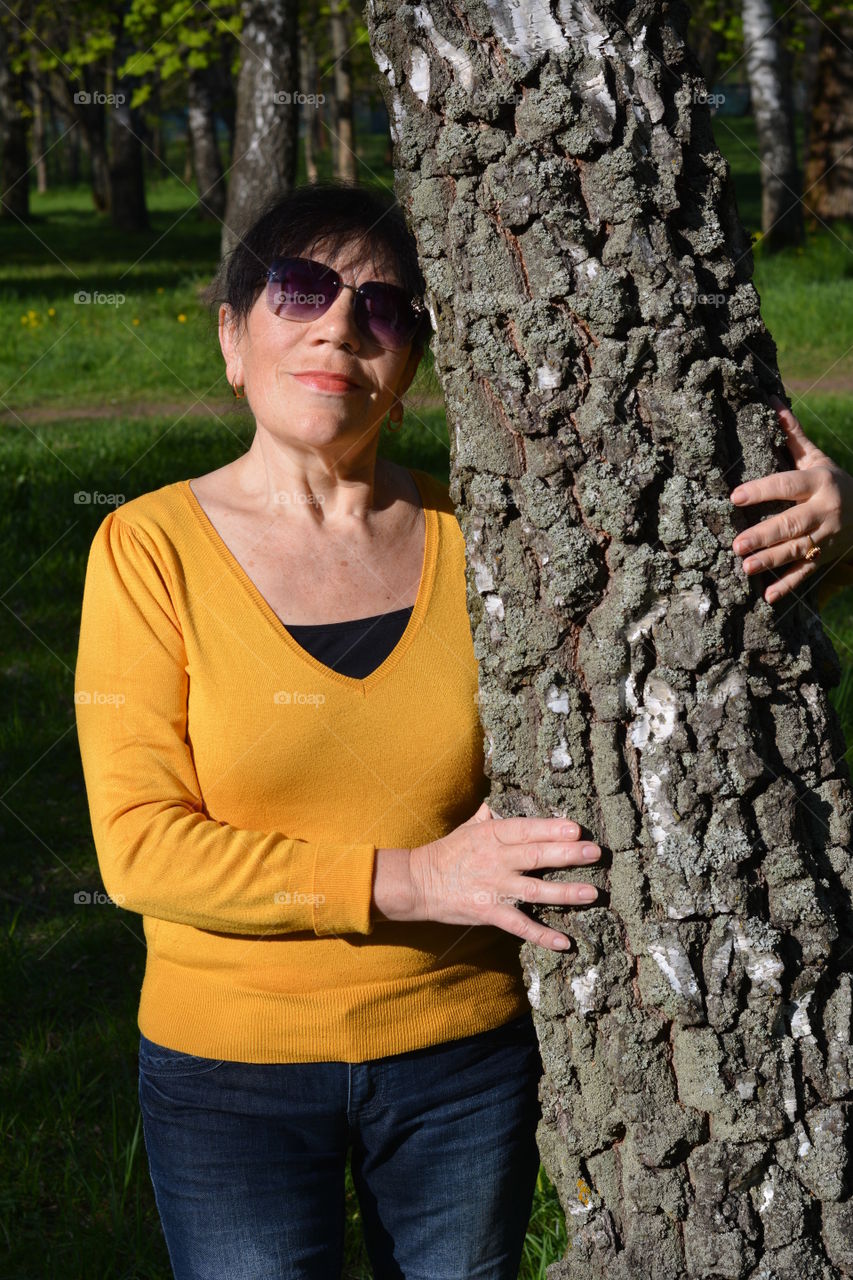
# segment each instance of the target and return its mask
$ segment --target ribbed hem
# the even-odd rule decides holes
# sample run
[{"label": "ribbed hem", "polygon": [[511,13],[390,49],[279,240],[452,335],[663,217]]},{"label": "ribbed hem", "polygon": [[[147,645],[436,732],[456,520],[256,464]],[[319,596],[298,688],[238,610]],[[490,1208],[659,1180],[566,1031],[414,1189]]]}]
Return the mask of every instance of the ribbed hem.
[{"label": "ribbed hem", "polygon": [[369,844],[344,845],[319,843],[316,850],[313,872],[313,929],[318,936],[353,933],[370,934],[375,923],[371,918],[371,909],[376,846]]},{"label": "ribbed hem", "polygon": [[190,1054],[237,1062],[363,1061],[433,1045],[491,1029],[530,1010],[519,964],[518,974],[460,966],[409,979],[346,989],[344,1008],[340,989],[302,995],[245,990],[200,979],[197,973],[149,954],[138,1012],[139,1031],[154,1042]]}]

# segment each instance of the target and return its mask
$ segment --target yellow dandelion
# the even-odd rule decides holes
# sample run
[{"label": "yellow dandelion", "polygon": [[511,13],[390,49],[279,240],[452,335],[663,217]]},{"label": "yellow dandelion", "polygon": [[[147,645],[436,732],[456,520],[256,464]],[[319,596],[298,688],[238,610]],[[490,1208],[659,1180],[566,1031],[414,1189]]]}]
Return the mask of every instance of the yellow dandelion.
[{"label": "yellow dandelion", "polygon": [[52,317],[56,314],[55,308],[52,307],[48,309],[48,315]]},{"label": "yellow dandelion", "polygon": [[138,326],[140,322],[139,318],[134,317],[132,321],[133,326]]},{"label": "yellow dandelion", "polygon": [[157,287],[156,293],[161,294],[164,292],[164,288],[161,286],[162,287]]},{"label": "yellow dandelion", "polygon": [[21,323],[25,325],[29,324],[29,318],[27,315],[23,315],[22,317],[21,315]]},{"label": "yellow dandelion", "polygon": [[177,317],[178,322],[182,323],[186,322],[186,314],[180,313]]}]

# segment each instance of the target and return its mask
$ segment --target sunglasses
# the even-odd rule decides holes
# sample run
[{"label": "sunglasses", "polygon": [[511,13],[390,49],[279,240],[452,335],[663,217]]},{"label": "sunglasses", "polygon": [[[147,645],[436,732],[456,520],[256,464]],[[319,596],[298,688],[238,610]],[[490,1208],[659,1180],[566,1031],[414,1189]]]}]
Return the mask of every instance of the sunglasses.
[{"label": "sunglasses", "polygon": [[345,284],[331,267],[311,259],[284,257],[273,259],[267,274],[266,300],[269,308],[276,316],[300,322],[309,322],[324,315],[334,302],[342,288],[352,289],[355,294],[354,319],[359,331],[386,349],[399,350],[407,346],[414,336],[426,310],[420,299],[412,299],[404,289],[392,284],[370,281],[357,287]]}]

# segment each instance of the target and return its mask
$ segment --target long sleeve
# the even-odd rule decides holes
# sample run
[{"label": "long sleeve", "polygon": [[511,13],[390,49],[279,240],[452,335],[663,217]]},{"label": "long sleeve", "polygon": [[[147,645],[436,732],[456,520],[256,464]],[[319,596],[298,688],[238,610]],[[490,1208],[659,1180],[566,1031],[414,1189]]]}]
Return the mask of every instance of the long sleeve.
[{"label": "long sleeve", "polygon": [[85,580],[75,678],[75,706],[78,736],[96,852],[105,890],[122,908],[160,919],[226,933],[267,935],[306,931],[319,935],[372,932],[371,907],[375,846],[370,844],[307,843],[279,832],[242,829],[207,817],[187,735],[188,661],[168,570],[152,541],[115,511],[104,518],[91,544]]}]

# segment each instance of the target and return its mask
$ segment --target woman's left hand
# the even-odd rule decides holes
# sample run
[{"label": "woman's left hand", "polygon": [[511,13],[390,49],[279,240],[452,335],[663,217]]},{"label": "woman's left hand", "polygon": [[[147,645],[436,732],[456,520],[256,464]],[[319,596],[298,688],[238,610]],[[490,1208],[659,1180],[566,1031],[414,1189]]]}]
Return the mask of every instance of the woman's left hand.
[{"label": "woman's left hand", "polygon": [[[739,485],[731,492],[730,499],[743,495],[742,504],[780,500],[796,502],[796,507],[755,524],[734,538],[733,550],[738,556],[750,553],[742,565],[748,574],[792,564],[763,593],[768,602],[779,599],[816,570],[840,559],[850,560],[853,549],[853,476],[839,466],[808,439],[796,417],[774,396],[771,401],[786,432],[788,445],[796,469],[771,474]],[[808,561],[802,559],[812,545],[807,534],[820,546],[821,554]]]}]

